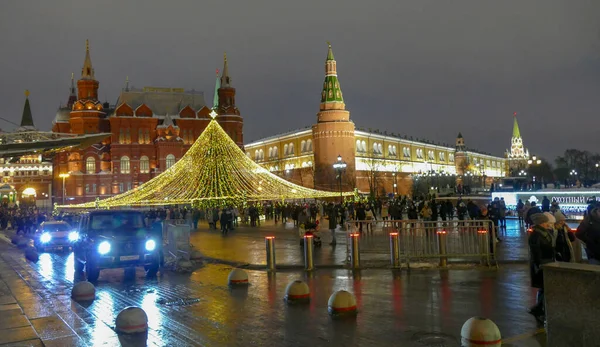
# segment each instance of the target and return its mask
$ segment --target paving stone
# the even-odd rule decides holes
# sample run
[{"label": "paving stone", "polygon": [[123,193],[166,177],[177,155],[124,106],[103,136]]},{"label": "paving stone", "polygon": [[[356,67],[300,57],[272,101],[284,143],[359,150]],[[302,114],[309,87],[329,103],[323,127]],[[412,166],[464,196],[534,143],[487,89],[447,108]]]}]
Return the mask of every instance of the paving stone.
[{"label": "paving stone", "polygon": [[62,337],[54,339],[47,340],[43,340],[44,347],[79,347],[90,346],[85,341],[77,336],[73,335],[73,336]]},{"label": "paving stone", "polygon": [[34,329],[30,325],[25,327],[21,327],[9,329],[2,330],[0,336],[0,345],[10,343],[12,343],[37,339],[38,337]]},{"label": "paving stone", "polygon": [[[44,347],[44,345],[40,339],[33,339],[31,340],[23,341],[12,343],[7,344],[3,344],[2,347]],[[66,345],[63,347],[67,347]]]},{"label": "paving stone", "polygon": [[53,339],[61,337],[71,336],[75,335],[74,331],[58,316],[55,315],[53,316],[35,319],[30,319],[31,323],[36,331],[37,331],[38,335],[42,340]]},{"label": "paving stone", "polygon": [[16,315],[10,316],[0,315],[0,329],[7,329],[21,327],[30,326],[31,324],[27,318],[26,316],[21,314],[22,315]]}]

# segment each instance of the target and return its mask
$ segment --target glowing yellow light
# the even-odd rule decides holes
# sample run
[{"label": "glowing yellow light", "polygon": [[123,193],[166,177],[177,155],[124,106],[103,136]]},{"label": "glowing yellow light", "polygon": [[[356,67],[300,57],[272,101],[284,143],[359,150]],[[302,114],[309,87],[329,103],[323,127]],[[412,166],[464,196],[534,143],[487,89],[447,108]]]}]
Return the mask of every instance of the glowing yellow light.
[{"label": "glowing yellow light", "polygon": [[[60,208],[108,208],[122,206],[134,206],[165,205],[166,201],[170,204],[192,204],[196,206],[215,206],[228,204],[237,205],[249,201],[277,200],[332,197],[340,197],[340,192],[320,191],[299,186],[269,172],[250,159],[245,154],[225,132],[213,118],[201,135],[180,160],[171,167],[153,179],[125,193],[103,200],[81,204],[60,206]],[[349,196],[352,192],[342,194]]]}]

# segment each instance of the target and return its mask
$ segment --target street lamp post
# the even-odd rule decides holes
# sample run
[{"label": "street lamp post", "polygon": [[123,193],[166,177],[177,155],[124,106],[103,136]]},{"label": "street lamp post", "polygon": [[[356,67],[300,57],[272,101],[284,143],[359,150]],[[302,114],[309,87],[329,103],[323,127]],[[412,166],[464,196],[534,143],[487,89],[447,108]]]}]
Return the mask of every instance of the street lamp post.
[{"label": "street lamp post", "polygon": [[58,175],[60,176],[58,177],[62,178],[62,205],[66,204],[65,203],[66,189],[65,182],[66,178],[70,177],[69,173],[62,173]]},{"label": "street lamp post", "polygon": [[393,188],[394,198],[396,197],[397,193],[397,183],[396,168],[394,168],[394,172],[392,174],[394,183],[393,184]]},{"label": "street lamp post", "polygon": [[598,181],[598,173],[600,165],[599,163],[596,163],[595,166],[596,172],[595,179],[597,183]]},{"label": "street lamp post", "polygon": [[347,166],[347,164],[342,160],[342,156],[338,154],[337,160],[333,165],[333,167],[336,171],[338,178],[339,187],[340,191],[340,204],[343,204],[342,180],[342,174],[345,170]]},{"label": "street lamp post", "polygon": [[577,174],[578,174],[576,170],[574,170],[574,169],[570,171],[570,176],[572,176],[573,186],[576,185],[577,179]]}]

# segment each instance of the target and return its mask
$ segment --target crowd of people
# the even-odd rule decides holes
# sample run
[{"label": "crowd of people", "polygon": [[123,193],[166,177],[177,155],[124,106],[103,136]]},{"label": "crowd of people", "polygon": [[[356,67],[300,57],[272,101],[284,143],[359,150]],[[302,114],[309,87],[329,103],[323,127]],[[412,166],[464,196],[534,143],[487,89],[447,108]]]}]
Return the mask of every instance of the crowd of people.
[{"label": "crowd of people", "polygon": [[590,201],[586,214],[574,233],[566,223],[566,217],[557,203],[551,203],[547,198],[543,199],[541,208],[533,202],[528,206],[520,201],[518,206],[519,218],[527,227],[531,227],[528,242],[530,254],[530,270],[531,286],[538,289],[536,304],[528,310],[538,321],[545,322],[543,265],[554,262],[576,262],[574,243],[578,241],[583,244],[589,263],[595,265],[600,265],[600,203],[596,201]]},{"label": "crowd of people", "polygon": [[0,206],[0,229],[3,230],[9,228],[14,229],[17,234],[33,234],[38,228],[40,224],[47,220],[47,216],[45,212],[38,210],[37,207],[25,207],[21,208],[17,206],[10,207],[6,206]]}]

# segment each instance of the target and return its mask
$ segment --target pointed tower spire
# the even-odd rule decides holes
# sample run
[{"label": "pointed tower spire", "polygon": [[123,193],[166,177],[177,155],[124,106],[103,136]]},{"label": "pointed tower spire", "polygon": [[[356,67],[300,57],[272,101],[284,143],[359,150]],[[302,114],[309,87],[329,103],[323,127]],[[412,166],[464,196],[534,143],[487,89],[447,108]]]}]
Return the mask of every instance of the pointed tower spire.
[{"label": "pointed tower spire", "polygon": [[129,79],[127,75],[126,78],[126,85],[124,90],[125,92],[129,92]]},{"label": "pointed tower spire", "polygon": [[214,93],[213,101],[213,105],[212,110],[216,110],[218,107],[219,102],[218,89],[221,87],[219,73],[219,69],[216,69],[216,79]]},{"label": "pointed tower spire", "polygon": [[521,137],[519,128],[517,120],[517,112],[514,112],[513,117],[514,117],[513,128],[513,132],[512,137],[515,138],[519,138]]},{"label": "pointed tower spire", "polygon": [[77,96],[75,86],[74,77],[74,73],[71,73],[71,81],[69,98],[67,104],[68,109],[69,108],[72,108],[73,105],[77,99]]},{"label": "pointed tower spire", "polygon": [[34,127],[34,125],[28,97],[30,93],[29,90],[26,90],[25,93],[26,98],[23,111],[21,123],[21,127]]},{"label": "pointed tower spire", "polygon": [[89,40],[86,39],[86,53],[84,63],[82,70],[81,79],[83,79],[94,80],[95,78],[94,74],[94,70],[92,66],[89,49]]},{"label": "pointed tower spire", "polygon": [[230,87],[230,79],[228,71],[228,62],[227,57],[225,52],[224,54],[224,65],[221,78],[221,83],[220,83],[222,87]]},{"label": "pointed tower spire", "polygon": [[328,51],[325,66],[325,79],[321,95],[321,110],[332,109],[345,109],[345,106],[337,74],[337,68],[331,45],[328,41]]}]

